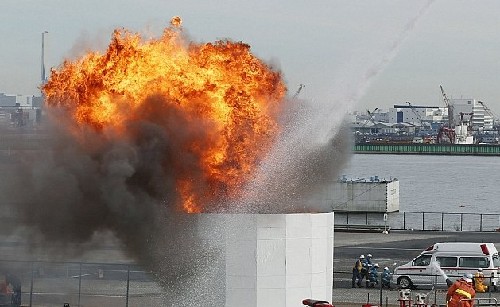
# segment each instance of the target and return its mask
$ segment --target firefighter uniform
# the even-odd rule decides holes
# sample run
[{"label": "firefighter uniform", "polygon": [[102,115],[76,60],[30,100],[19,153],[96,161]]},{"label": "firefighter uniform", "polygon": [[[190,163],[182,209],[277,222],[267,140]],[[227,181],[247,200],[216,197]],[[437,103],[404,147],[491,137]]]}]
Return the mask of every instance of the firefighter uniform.
[{"label": "firefighter uniform", "polygon": [[473,304],[475,295],[475,291],[472,285],[472,275],[470,276],[465,276],[458,280],[450,286],[447,292],[446,299],[447,303],[447,307],[473,307]]},{"label": "firefighter uniform", "polygon": [[476,292],[483,293],[488,291],[488,285],[487,287],[484,283],[484,274],[482,271],[482,269],[478,269],[474,276],[474,287]]},{"label": "firefighter uniform", "polygon": [[391,282],[392,274],[390,271],[388,267],[385,267],[382,274],[382,285],[383,289],[385,287],[390,288],[391,286]]},{"label": "firefighter uniform", "polygon": [[378,274],[378,270],[379,266],[376,262],[370,269],[368,274],[369,278],[366,282],[367,284],[367,288],[370,287],[374,287],[376,284],[377,286],[379,281]]},{"label": "firefighter uniform", "polygon": [[365,258],[362,254],[356,262],[352,270],[352,288],[356,287],[355,286],[355,284],[359,287],[361,287],[361,282],[363,278],[363,276],[361,272],[362,270],[364,259]]}]

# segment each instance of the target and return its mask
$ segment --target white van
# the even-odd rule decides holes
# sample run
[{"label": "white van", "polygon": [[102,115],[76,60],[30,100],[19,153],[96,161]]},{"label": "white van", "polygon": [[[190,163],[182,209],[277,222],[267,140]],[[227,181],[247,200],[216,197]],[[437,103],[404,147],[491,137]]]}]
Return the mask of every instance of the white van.
[{"label": "white van", "polygon": [[429,287],[446,287],[446,277],[453,281],[468,273],[475,274],[478,268],[482,268],[485,276],[485,283],[496,288],[499,282],[500,270],[500,260],[498,252],[494,244],[490,243],[448,242],[432,244],[418,256],[411,261],[395,268],[392,278],[392,282],[402,288]]}]

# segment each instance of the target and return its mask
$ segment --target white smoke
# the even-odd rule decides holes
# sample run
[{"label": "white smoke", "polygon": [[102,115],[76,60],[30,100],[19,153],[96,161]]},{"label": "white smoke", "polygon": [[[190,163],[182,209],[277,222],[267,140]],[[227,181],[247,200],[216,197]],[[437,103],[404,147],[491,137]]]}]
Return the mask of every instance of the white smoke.
[{"label": "white smoke", "polygon": [[293,100],[287,101],[287,110],[283,119],[284,125],[284,130],[272,152],[260,167],[254,181],[248,187],[242,204],[246,211],[270,212],[307,211],[324,211],[329,209],[322,203],[310,204],[310,196],[321,192],[335,179],[349,157],[351,145],[350,131],[344,118],[349,106],[356,104],[363,96],[373,81],[396,56],[404,42],[415,28],[417,23],[428,10],[434,0],[429,0],[406,24],[401,32],[383,52],[374,54],[368,61],[359,61],[366,64],[362,66],[349,62],[341,72],[346,72],[332,86],[328,101],[312,102]]}]

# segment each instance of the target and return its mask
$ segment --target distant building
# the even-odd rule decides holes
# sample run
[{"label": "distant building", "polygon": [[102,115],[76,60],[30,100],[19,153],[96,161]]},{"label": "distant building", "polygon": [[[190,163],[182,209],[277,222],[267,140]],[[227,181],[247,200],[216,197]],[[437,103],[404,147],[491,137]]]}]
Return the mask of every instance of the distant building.
[{"label": "distant building", "polygon": [[471,125],[474,130],[489,130],[493,128],[493,117],[489,114],[485,108],[484,103],[475,99],[469,98],[465,99],[461,98],[459,99],[450,99],[450,103],[452,104],[453,108],[453,115],[455,124],[459,124],[462,121],[471,121]]},{"label": "distant building", "polygon": [[38,96],[22,95],[8,95],[0,92],[0,121],[2,126],[8,125],[14,127],[32,127],[36,126],[40,123],[41,115],[41,106],[44,98]]},{"label": "distant building", "polygon": [[17,100],[17,96],[7,95],[3,93],[0,93],[0,107],[12,107],[12,108],[16,107]]},{"label": "distant building", "polygon": [[0,108],[0,126],[1,128],[8,127],[10,126],[11,120],[11,114],[8,112],[7,112]]},{"label": "distant building", "polygon": [[389,113],[388,117],[390,123],[412,123],[421,126],[425,123],[438,122],[443,122],[447,113],[446,108],[443,108],[435,106],[401,105],[394,105],[394,107],[389,109]]},{"label": "distant building", "polygon": [[42,96],[33,96],[32,99],[32,106],[35,108],[42,108],[43,104],[43,100],[44,101]]}]

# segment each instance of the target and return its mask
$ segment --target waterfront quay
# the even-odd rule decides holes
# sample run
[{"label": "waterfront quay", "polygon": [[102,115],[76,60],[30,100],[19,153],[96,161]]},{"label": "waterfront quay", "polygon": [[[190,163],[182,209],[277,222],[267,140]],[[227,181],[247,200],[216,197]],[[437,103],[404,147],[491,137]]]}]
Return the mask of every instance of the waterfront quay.
[{"label": "waterfront quay", "polygon": [[489,156],[500,156],[500,145],[482,144],[409,144],[387,143],[358,143],[354,145],[353,152],[360,154],[416,154],[439,155],[466,155]]}]

